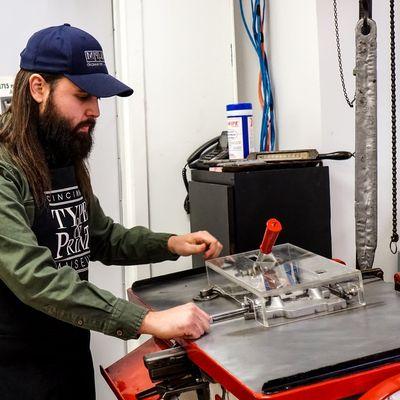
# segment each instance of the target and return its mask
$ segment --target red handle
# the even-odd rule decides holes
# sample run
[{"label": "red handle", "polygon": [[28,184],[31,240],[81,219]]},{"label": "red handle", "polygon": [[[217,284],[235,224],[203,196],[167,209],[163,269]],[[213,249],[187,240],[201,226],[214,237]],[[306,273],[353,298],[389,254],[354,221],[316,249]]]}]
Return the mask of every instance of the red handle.
[{"label": "red handle", "polygon": [[271,251],[276,241],[278,236],[282,229],[281,223],[277,220],[277,219],[273,218],[267,221],[264,236],[262,242],[260,246],[260,251],[264,254],[269,254]]}]

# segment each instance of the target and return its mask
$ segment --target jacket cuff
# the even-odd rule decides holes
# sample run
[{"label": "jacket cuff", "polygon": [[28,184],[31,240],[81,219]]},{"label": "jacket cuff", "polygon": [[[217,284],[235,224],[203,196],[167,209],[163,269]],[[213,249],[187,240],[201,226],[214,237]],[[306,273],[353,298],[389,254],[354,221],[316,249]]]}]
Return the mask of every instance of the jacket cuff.
[{"label": "jacket cuff", "polygon": [[158,233],[158,240],[156,246],[158,247],[156,248],[151,249],[151,252],[154,252],[154,254],[163,254],[162,261],[166,260],[170,260],[175,261],[180,257],[179,255],[171,252],[168,248],[168,239],[172,236],[177,236],[176,234],[166,233]]},{"label": "jacket cuff", "polygon": [[149,309],[135,303],[132,303],[123,299],[118,299],[114,309],[113,316],[113,322],[111,325],[110,330],[107,334],[126,340],[131,339],[137,339],[140,335],[139,330],[144,318],[149,311]]}]

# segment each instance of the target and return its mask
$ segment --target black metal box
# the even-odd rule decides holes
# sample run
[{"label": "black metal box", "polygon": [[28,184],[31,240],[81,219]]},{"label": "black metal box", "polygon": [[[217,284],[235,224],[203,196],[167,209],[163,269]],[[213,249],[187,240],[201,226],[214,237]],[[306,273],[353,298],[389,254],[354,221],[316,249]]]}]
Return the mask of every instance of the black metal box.
[{"label": "black metal box", "polygon": [[[329,182],[329,169],[325,166],[286,168],[252,171],[228,172],[214,172],[202,170],[192,170],[189,185],[190,215],[191,231],[206,230],[216,236],[224,246],[223,255],[245,252],[259,247],[265,228],[266,221],[274,216],[282,223],[283,229],[276,244],[288,242],[331,259],[330,187]],[[204,260],[199,256],[193,256],[193,266],[204,266]]]}]

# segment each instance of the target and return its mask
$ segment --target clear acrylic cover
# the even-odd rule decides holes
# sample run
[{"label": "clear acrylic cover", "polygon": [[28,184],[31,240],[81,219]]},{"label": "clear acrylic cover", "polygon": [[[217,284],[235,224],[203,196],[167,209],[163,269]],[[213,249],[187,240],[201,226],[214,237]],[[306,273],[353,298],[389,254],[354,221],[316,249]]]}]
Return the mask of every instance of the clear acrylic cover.
[{"label": "clear acrylic cover", "polygon": [[234,299],[243,306],[249,307],[248,317],[253,317],[264,326],[274,325],[292,322],[299,319],[309,318],[365,305],[364,296],[364,290],[360,271],[287,243],[275,246],[270,254],[264,255],[257,250],[218,258],[206,261],[208,282],[211,287],[215,287],[223,294],[229,298]]}]

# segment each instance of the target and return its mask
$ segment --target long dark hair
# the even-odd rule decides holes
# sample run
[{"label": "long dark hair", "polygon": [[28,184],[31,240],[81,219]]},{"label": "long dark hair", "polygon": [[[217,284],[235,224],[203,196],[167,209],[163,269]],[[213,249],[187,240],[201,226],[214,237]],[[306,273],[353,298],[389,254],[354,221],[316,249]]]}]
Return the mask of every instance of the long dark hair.
[{"label": "long dark hair", "polygon": [[[39,105],[33,98],[30,92],[29,81],[30,76],[36,72],[21,70],[17,74],[14,83],[12,101],[10,107],[2,117],[3,124],[0,128],[0,142],[3,143],[9,152],[13,162],[24,172],[30,187],[35,203],[39,206],[44,205],[46,200],[44,192],[51,189],[51,179],[49,170],[44,152],[38,138]],[[83,160],[74,162],[75,172],[79,187],[87,202],[89,203],[92,191],[89,172],[86,162]],[[50,91],[52,91],[58,80],[62,78],[62,75],[54,75],[39,73],[50,86]]]}]

